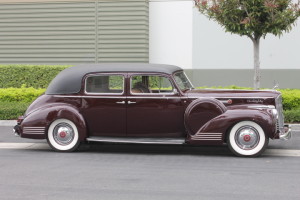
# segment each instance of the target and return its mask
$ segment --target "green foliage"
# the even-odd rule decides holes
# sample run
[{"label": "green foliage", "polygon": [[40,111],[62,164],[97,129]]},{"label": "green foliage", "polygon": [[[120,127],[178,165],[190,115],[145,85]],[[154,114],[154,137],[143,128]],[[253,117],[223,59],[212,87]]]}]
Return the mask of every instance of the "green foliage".
[{"label": "green foliage", "polygon": [[51,80],[61,71],[70,66],[54,65],[18,65],[15,64],[11,65],[0,65],[0,88],[6,88],[13,87],[18,88],[25,84],[26,84],[27,87],[42,88],[47,88]]},{"label": "green foliage", "polygon": [[300,107],[290,110],[288,110],[284,111],[285,121],[291,123],[299,123],[300,121]]},{"label": "green foliage", "polygon": [[257,39],[269,33],[273,34],[276,36],[281,35],[285,31],[290,31],[297,18],[300,16],[300,7],[299,0],[297,4],[292,0],[223,0],[195,0],[195,4],[201,13],[219,23],[228,32],[234,33],[243,36],[247,36],[253,39]]},{"label": "green foliage", "polygon": [[298,89],[280,89],[282,90],[278,90],[282,93],[283,101],[283,106],[284,110],[289,110],[293,109],[298,108],[300,107],[300,90]]},{"label": "green foliage", "polygon": [[[36,89],[31,87],[29,88],[25,88],[24,85],[20,88],[8,88],[0,89],[0,103],[3,102],[25,102],[29,103],[36,99],[39,96],[45,92],[45,89]],[[1,106],[2,108],[2,105]]]},{"label": "green foliage", "polygon": [[294,0],[194,0],[196,6],[201,13],[220,24],[225,30],[227,32],[249,37],[252,40],[254,49],[254,69],[255,73],[254,78],[254,86],[257,90],[260,86],[260,65],[259,50],[260,38],[265,36],[270,33],[276,36],[282,35],[284,31],[289,32],[297,19],[300,15],[300,0],[296,4]]},{"label": "green foliage", "polygon": [[17,119],[19,115],[20,116],[23,115],[25,111],[29,105],[31,103],[25,102],[1,102],[0,100],[0,120],[8,120]]}]

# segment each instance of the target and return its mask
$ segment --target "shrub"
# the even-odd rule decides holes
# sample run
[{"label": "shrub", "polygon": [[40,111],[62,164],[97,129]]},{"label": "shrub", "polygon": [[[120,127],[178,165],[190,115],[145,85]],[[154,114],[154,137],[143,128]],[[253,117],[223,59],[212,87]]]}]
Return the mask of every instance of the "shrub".
[{"label": "shrub", "polygon": [[288,110],[284,111],[285,121],[286,122],[292,123],[299,122],[300,122],[300,107],[290,110]]},{"label": "shrub", "polygon": [[13,87],[18,88],[22,86],[25,83],[27,87],[40,88],[47,88],[47,87],[52,79],[61,71],[66,68],[71,66],[55,65],[18,65],[15,64],[11,65],[0,65],[0,88],[6,88]]},{"label": "shrub", "polygon": [[31,103],[25,102],[0,102],[0,120],[8,120],[17,119],[19,115],[20,116],[23,115],[25,111],[29,105]]},{"label": "shrub", "polygon": [[299,108],[300,106],[300,90],[298,89],[280,89],[282,90],[278,90],[282,93],[283,101],[283,106],[284,110],[290,110],[295,108]]},{"label": "shrub", "polygon": [[[0,89],[0,102],[2,104],[1,102],[25,102],[29,103],[36,99],[39,96],[45,92],[45,89],[37,89],[30,87],[32,88],[25,88],[24,84],[21,88],[5,88]],[[2,105],[1,106],[2,108]]]}]

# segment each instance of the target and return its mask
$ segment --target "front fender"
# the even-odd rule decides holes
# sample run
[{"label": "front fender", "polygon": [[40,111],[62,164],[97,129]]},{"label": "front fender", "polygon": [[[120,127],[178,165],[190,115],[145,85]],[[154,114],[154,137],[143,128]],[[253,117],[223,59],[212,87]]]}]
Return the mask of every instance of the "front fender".
[{"label": "front fender", "polygon": [[76,126],[78,130],[79,134],[79,140],[82,141],[87,137],[87,130],[85,121],[81,114],[79,113],[78,109],[69,104],[55,103],[48,106],[45,106],[35,110],[25,117],[21,124],[21,132],[20,136],[25,138],[40,139],[47,139],[47,132],[49,127],[51,123],[57,119],[63,119],[61,118],[67,119],[73,122]]},{"label": "front fender", "polygon": [[195,143],[194,139],[204,134],[208,134],[212,133],[216,134],[219,133],[220,138],[219,142],[224,142],[226,138],[226,133],[236,124],[241,121],[252,121],[260,125],[263,129],[266,134],[269,138],[275,138],[276,128],[275,123],[276,123],[271,111],[267,109],[234,109],[232,110],[228,110],[224,113],[220,115],[209,121],[199,129],[195,135],[189,137],[190,143]]}]

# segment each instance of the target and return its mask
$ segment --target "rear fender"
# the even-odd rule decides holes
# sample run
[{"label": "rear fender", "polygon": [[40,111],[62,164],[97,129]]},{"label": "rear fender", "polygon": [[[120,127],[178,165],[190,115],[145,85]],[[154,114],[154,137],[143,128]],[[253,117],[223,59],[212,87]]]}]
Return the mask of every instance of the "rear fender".
[{"label": "rear fender", "polygon": [[58,104],[52,104],[49,106],[42,107],[36,110],[25,117],[21,124],[21,132],[20,136],[25,138],[40,139],[47,139],[47,132],[49,127],[52,122],[58,119],[63,119],[61,118],[67,119],[73,122],[76,126],[78,130],[79,134],[79,140],[82,141],[87,137],[87,130],[85,121],[81,114],[79,113],[78,109],[68,104]]}]

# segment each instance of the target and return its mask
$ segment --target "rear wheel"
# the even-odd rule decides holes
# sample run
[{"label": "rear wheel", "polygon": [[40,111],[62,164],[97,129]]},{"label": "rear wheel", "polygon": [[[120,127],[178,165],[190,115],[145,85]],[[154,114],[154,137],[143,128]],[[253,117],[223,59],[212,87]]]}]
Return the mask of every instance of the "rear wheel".
[{"label": "rear wheel", "polygon": [[65,119],[60,119],[56,120],[49,126],[48,133],[47,137],[49,145],[55,150],[57,151],[61,151],[68,152],[76,150],[80,144],[78,131],[76,126],[72,121]]},{"label": "rear wheel", "polygon": [[266,137],[265,133],[261,127],[257,123],[250,121],[244,121],[237,123],[231,130],[227,138],[229,148],[235,155],[240,156],[249,157],[253,157],[261,155],[267,147],[269,139]]}]

